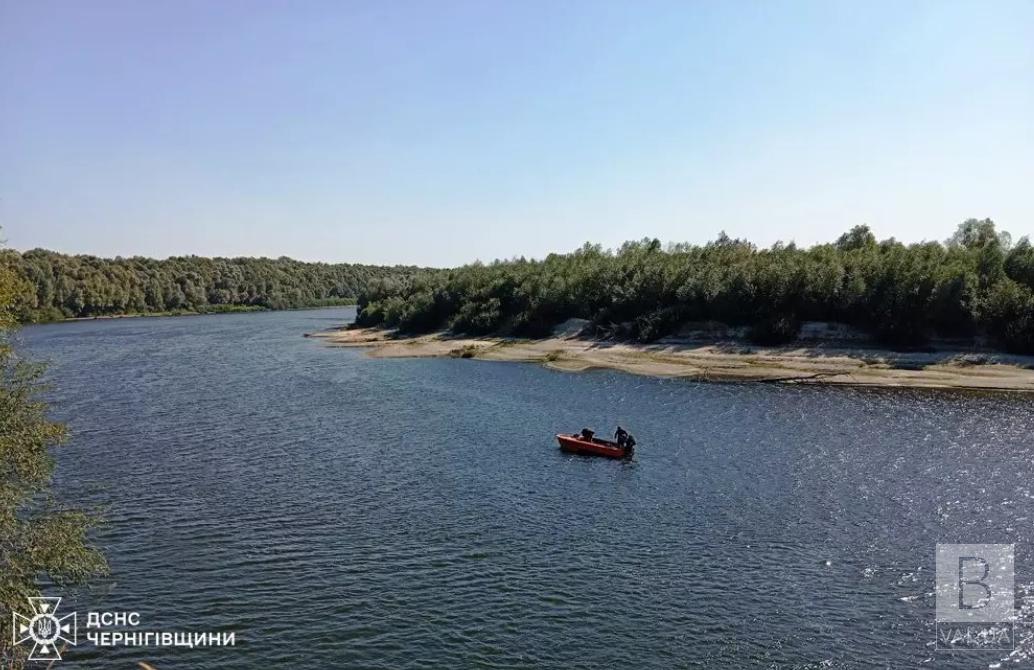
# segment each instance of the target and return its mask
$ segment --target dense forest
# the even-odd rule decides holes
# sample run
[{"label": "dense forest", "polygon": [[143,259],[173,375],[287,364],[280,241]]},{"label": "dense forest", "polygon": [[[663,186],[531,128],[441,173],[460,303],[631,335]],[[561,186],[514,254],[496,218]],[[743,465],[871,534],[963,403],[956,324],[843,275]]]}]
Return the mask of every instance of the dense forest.
[{"label": "dense forest", "polygon": [[388,267],[342,264],[308,263],[289,259],[176,257],[163,260],[136,257],[108,259],[79,255],[73,256],[42,250],[22,252],[8,250],[0,252],[0,268],[11,270],[18,279],[18,289],[12,309],[22,322],[140,313],[171,313],[294,308],[354,303],[371,281],[388,279],[405,281],[420,270],[412,267]]},{"label": "dense forest", "polygon": [[542,260],[521,259],[465,266],[451,271],[377,280],[359,296],[358,326],[388,326],[412,333],[444,329],[470,334],[547,335],[555,325],[571,317],[589,319],[599,334],[648,342],[669,334],[692,322],[715,321],[749,328],[752,339],[762,344],[792,341],[803,321],[841,322],[865,330],[881,343],[897,346],[924,346],[932,336],[990,338],[994,345],[1016,352],[1034,353],[1034,249],[1026,238],[1015,244],[989,220],[969,219],[946,241],[905,245],[893,239],[878,241],[866,225],[855,227],[834,242],[805,249],[781,242],[767,249],[724,235],[705,245],[675,244],[664,248],[658,240],[628,242],[615,252],[588,244],[570,254],[553,254]]}]

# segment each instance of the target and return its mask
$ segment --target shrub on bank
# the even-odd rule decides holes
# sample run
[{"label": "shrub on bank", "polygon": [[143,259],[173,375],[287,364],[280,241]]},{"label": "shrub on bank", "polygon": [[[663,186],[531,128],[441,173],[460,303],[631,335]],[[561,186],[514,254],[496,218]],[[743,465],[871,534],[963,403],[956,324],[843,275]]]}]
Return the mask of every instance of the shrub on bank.
[{"label": "shrub on bank", "polygon": [[800,330],[800,322],[791,315],[775,315],[760,320],[750,328],[749,335],[750,340],[756,344],[773,346],[791,342],[796,339]]}]

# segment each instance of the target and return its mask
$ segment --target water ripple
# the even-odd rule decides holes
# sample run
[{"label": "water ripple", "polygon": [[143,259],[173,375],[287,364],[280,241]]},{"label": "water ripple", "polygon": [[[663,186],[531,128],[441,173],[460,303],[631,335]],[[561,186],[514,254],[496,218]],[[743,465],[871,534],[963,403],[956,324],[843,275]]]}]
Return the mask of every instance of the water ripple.
[{"label": "water ripple", "polygon": [[[933,555],[936,542],[1015,542],[1018,584],[1033,574],[1030,519],[1034,517],[1031,400],[1008,396],[727,384],[645,379],[609,372],[569,375],[534,366],[455,360],[376,360],[299,337],[348,316],[341,310],[77,323],[27,328],[21,337],[38,356],[52,360],[54,413],[69,423],[74,439],[59,452],[56,485],[61,497],[105,508],[108,522],[96,537],[109,553],[114,574],[106,587],[78,595],[77,608],[139,610],[148,630],[237,630],[239,644],[234,649],[73,650],[64,668],[124,667],[143,659],[163,668],[590,668],[762,668],[975,667],[970,660],[933,652]],[[617,421],[632,427],[642,447],[633,463],[617,463],[563,455],[554,446],[551,433],[591,425],[606,429]],[[1027,643],[1010,661],[1034,656]]]}]

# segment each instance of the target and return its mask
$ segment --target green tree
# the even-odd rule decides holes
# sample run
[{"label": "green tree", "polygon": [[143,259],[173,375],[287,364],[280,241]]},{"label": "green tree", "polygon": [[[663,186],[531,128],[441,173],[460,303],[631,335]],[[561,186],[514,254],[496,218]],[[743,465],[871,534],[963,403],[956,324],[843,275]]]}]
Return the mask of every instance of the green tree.
[{"label": "green tree", "polygon": [[[79,583],[105,572],[106,565],[102,555],[86,540],[92,517],[81,511],[65,507],[55,502],[49,491],[53,462],[50,451],[65,438],[64,427],[47,419],[47,405],[40,397],[40,367],[19,358],[10,346],[8,335],[15,322],[15,309],[24,289],[22,281],[10,268],[0,265],[0,621],[11,622],[13,611],[25,611],[28,597],[39,596],[38,579],[44,578],[58,584]],[[22,668],[28,650],[14,646],[6,630],[0,637],[0,668]]]},{"label": "green tree", "polygon": [[20,254],[12,251],[3,252],[0,262],[27,282],[26,297],[20,303],[18,318],[22,321],[38,321],[74,317],[189,310],[200,312],[242,309],[281,309],[353,303],[360,293],[381,280],[408,280],[427,271],[411,267],[385,267],[343,264],[307,263],[290,259],[177,257],[159,260],[138,257],[106,259],[89,256],[71,256],[38,249]]},{"label": "green tree", "polygon": [[875,248],[878,243],[869,226],[865,225],[860,225],[854,227],[849,231],[841,236],[836,243],[837,248],[845,251]]},{"label": "green tree", "polygon": [[961,223],[948,242],[949,245],[960,246],[972,249],[980,248],[989,243],[995,244],[1003,248],[1009,248],[1011,241],[1011,236],[1006,231],[998,232],[994,223],[990,218],[981,220],[970,218]]},{"label": "green tree", "polygon": [[602,336],[652,341],[678,331],[686,322],[715,321],[749,328],[752,339],[767,344],[794,340],[803,321],[838,321],[868,331],[875,339],[894,346],[926,346],[933,336],[971,337],[983,333],[1012,350],[1034,353],[1030,294],[1034,288],[1034,250],[1025,239],[1011,248],[1009,234],[996,230],[993,221],[971,219],[963,222],[948,243],[930,242],[906,245],[891,238],[878,243],[867,226],[856,226],[834,242],[805,249],[780,242],[766,250],[722,233],[707,245],[674,244],[663,248],[659,241],[649,238],[624,244],[614,252],[589,243],[570,254],[551,254],[539,262],[521,259],[468,266],[389,282],[371,282],[359,294],[357,324],[386,326],[414,333],[446,327],[468,334],[492,333],[539,336],[548,334],[555,325],[570,317],[587,318]]}]

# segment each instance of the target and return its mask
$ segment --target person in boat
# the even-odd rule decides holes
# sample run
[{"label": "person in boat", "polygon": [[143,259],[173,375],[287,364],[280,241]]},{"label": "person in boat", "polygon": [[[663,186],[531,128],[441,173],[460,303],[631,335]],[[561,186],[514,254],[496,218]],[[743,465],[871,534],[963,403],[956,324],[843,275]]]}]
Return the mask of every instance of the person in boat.
[{"label": "person in boat", "polygon": [[581,439],[590,442],[592,441],[595,432],[587,428],[582,428],[580,435]]},{"label": "person in boat", "polygon": [[636,441],[633,435],[627,432],[623,446],[626,450],[626,452],[630,452],[636,445]]},{"label": "person in boat", "polygon": [[614,436],[616,441],[618,445],[624,447],[627,439],[630,434],[626,431],[619,425],[616,430]]}]

